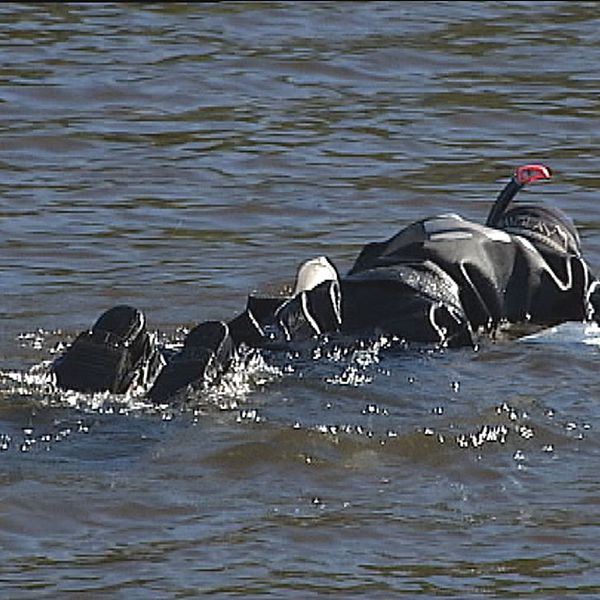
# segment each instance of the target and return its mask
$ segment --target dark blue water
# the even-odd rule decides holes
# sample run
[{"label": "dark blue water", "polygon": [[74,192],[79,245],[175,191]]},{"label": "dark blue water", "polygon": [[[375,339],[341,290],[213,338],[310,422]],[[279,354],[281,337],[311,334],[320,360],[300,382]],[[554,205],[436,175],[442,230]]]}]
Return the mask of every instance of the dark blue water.
[{"label": "dark blue water", "polygon": [[576,220],[589,264],[600,266],[599,170],[600,126],[600,13],[597,3],[387,3],[266,3],[201,4],[12,4],[0,7],[0,593],[7,598],[106,597],[141,598],[233,597],[480,598],[596,598],[600,592],[600,496],[597,473],[600,460],[597,335],[574,326],[535,342],[497,341],[476,351],[390,351],[375,344],[361,349],[335,348],[289,361],[249,354],[213,392],[192,396],[184,408],[150,406],[142,396],[56,394],[47,383],[47,363],[80,331],[116,302],[138,305],[166,343],[176,343],[187,329],[203,319],[228,319],[243,307],[248,291],[289,287],[302,260],[326,253],[345,272],[364,243],[387,237],[416,218],[449,211],[483,222],[492,200],[517,164],[546,162],[555,172],[554,182],[533,187],[523,195],[561,207]]}]

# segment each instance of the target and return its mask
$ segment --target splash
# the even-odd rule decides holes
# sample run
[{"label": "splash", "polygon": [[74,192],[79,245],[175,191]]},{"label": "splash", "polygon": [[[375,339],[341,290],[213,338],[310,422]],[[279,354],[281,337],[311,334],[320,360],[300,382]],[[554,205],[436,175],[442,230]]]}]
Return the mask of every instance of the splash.
[{"label": "splash", "polygon": [[[145,397],[149,387],[138,386],[124,394],[115,394],[108,392],[86,393],[58,388],[55,375],[51,369],[52,361],[48,360],[36,364],[26,371],[0,371],[0,397],[27,399],[45,407],[68,408],[105,414],[127,414],[135,412],[170,414],[177,405],[184,410],[200,405],[215,406],[222,410],[234,410],[244,403],[248,395],[255,389],[281,376],[282,372],[280,368],[268,364],[260,352],[256,350],[242,350],[235,358],[228,372],[215,381],[208,380],[196,388],[185,390],[167,404],[154,404]],[[177,343],[173,342],[172,347],[177,347]]]},{"label": "splash", "polygon": [[[32,405],[50,408],[62,408],[104,414],[159,413],[163,420],[168,420],[179,410],[186,411],[191,407],[210,406],[225,410],[235,409],[246,401],[247,396],[255,389],[280,376],[282,372],[280,368],[269,365],[259,350],[243,348],[238,351],[227,373],[217,378],[209,378],[196,388],[188,388],[168,403],[156,404],[149,401],[145,395],[153,382],[148,382],[147,386],[138,386],[124,394],[115,394],[108,392],[88,393],[62,389],[57,386],[56,377],[51,368],[54,356],[61,354],[69,344],[69,338],[60,331],[46,331],[39,329],[32,332],[23,332],[16,337],[21,347],[44,354],[44,358],[26,370],[0,370],[0,398],[10,401],[24,400]],[[170,337],[160,334],[161,346],[167,356],[181,349],[187,330],[181,327]]]},{"label": "splash", "polygon": [[394,344],[403,343],[400,339],[382,336],[374,340],[356,342],[347,346],[336,344],[330,348],[318,346],[313,352],[313,360],[325,359],[329,362],[338,363],[343,362],[347,363],[340,372],[332,376],[325,377],[326,384],[356,387],[372,383],[374,377],[372,373],[380,364],[382,351],[391,348]]},{"label": "splash", "polygon": [[207,382],[186,396],[187,406],[202,405],[210,405],[215,406],[222,410],[235,410],[245,403],[248,397],[255,389],[283,376],[283,368],[269,364],[261,352],[255,349],[242,348],[237,353],[227,371],[216,380]]},{"label": "splash", "polygon": [[102,413],[118,413],[123,414],[135,411],[148,410],[154,406],[144,399],[145,389],[140,386],[123,395],[100,392],[91,394],[58,388],[55,375],[51,369],[52,361],[46,360],[32,366],[26,371],[0,371],[0,396],[15,399],[27,399],[41,406],[71,408],[79,410],[96,411]]},{"label": "splash", "polygon": [[55,378],[50,370],[51,361],[45,361],[35,365],[25,372],[19,371],[6,371],[0,370],[0,382],[2,386],[0,390],[0,394],[5,397],[17,396],[24,397],[29,397],[52,394],[56,389],[56,385]]}]

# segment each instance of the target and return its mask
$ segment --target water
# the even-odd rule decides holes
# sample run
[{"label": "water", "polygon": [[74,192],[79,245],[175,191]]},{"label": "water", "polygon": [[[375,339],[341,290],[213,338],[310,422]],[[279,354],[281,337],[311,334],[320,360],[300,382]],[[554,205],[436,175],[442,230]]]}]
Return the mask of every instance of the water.
[{"label": "water", "polygon": [[326,253],[343,273],[365,242],[387,237],[415,218],[452,210],[480,222],[515,165],[540,160],[555,169],[555,182],[523,192],[564,208],[578,224],[589,263],[599,265],[600,13],[597,3],[261,3],[199,5],[13,4],[0,7],[0,398],[0,587],[5,598],[108,597],[318,597],[593,598],[600,594],[600,522],[597,348],[570,334],[541,340],[488,344],[478,352],[324,348],[321,357],[308,354],[291,361],[247,356],[218,390],[191,398],[185,409],[147,406],[142,397],[56,395],[44,383],[45,366],[59,348],[115,302],[138,305],[166,341],[175,342],[198,320],[230,317],[242,308],[248,291],[290,285],[300,261]]}]

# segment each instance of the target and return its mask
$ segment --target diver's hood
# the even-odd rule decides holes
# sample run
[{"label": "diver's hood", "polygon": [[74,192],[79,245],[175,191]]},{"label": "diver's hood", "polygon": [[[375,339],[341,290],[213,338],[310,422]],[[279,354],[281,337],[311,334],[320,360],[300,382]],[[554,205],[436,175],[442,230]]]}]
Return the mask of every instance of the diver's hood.
[{"label": "diver's hood", "polygon": [[497,227],[509,233],[519,235],[527,239],[541,252],[551,251],[580,256],[580,239],[573,222],[561,211],[554,207],[532,204],[517,204],[502,215]]}]

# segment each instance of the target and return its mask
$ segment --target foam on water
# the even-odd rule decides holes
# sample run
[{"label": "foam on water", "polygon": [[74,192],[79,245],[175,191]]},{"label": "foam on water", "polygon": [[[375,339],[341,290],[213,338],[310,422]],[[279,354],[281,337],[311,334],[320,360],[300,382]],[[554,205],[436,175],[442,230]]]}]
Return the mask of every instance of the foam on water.
[{"label": "foam on water", "polygon": [[566,346],[574,344],[582,344],[586,346],[592,346],[596,347],[600,346],[600,326],[596,323],[590,323],[568,322],[535,333],[524,337],[519,340],[521,343],[562,345]]}]

